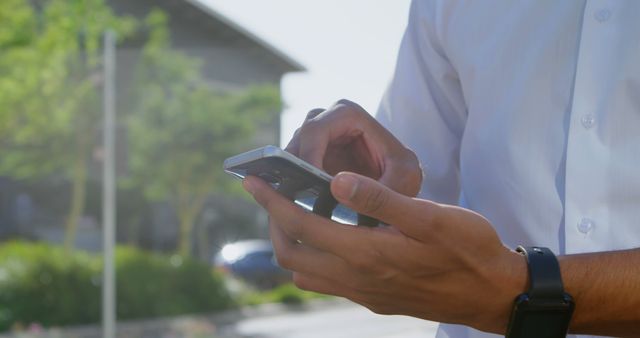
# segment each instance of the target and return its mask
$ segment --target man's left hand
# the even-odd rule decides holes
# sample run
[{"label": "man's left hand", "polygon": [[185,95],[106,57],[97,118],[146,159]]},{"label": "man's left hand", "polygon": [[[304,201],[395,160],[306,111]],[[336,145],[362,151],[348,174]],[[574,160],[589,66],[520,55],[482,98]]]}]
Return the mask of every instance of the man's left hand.
[{"label": "man's left hand", "polygon": [[294,283],[302,289],[345,297],[367,307],[376,313],[407,315],[430,320],[468,325],[484,331],[504,333],[515,297],[527,289],[527,267],[523,257],[503,245],[488,220],[475,212],[462,208],[409,197],[395,192],[374,180],[357,174],[342,172],[335,176],[331,184],[331,191],[340,203],[356,211],[378,219],[390,226],[374,228],[358,227],[340,224],[308,212],[283,197],[267,184],[256,177],[245,178],[244,186],[269,213],[271,237],[279,264],[294,272]]}]

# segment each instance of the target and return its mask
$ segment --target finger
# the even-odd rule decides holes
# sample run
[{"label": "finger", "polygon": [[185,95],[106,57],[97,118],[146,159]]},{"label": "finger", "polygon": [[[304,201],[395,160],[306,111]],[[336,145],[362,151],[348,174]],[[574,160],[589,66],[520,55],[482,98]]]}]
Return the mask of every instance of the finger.
[{"label": "finger", "polygon": [[[299,155],[299,142],[300,136],[299,138],[301,128],[298,128],[294,133],[293,137],[287,145],[284,150],[289,152],[297,156]],[[327,110],[323,108],[317,108],[310,110],[307,114],[303,123],[303,125],[320,114]]]},{"label": "finger", "polygon": [[323,108],[316,108],[311,110],[307,113],[307,115],[305,121],[305,122],[314,118],[325,111],[327,111]]},{"label": "finger", "polygon": [[347,135],[361,134],[363,129],[363,123],[369,119],[373,119],[361,107],[354,103],[347,100],[340,100],[320,116],[306,121],[301,128],[299,144],[299,157],[317,167],[324,169],[323,160],[328,147],[331,142]]},{"label": "finger", "polygon": [[290,237],[275,223],[271,220],[270,225],[270,234],[277,260],[279,265],[288,270],[320,276],[345,276],[350,270],[345,261],[334,255],[297,242]]},{"label": "finger", "polygon": [[323,160],[329,143],[329,135],[326,135],[328,128],[317,127],[309,129],[308,124],[302,127],[297,146],[298,148],[298,157],[316,167],[324,170]]},{"label": "finger", "polygon": [[[358,289],[360,285],[363,285],[362,278],[359,270],[350,265],[347,261],[329,253],[324,252],[303,244],[291,240],[281,228],[275,222],[270,222],[270,234],[278,263],[282,267],[297,273],[332,282],[331,285],[341,285],[346,289]],[[328,290],[314,290],[318,292],[329,293]],[[368,276],[364,279],[369,283],[370,279]]]},{"label": "finger", "polygon": [[299,141],[300,137],[299,136],[300,132],[300,128],[298,128],[294,133],[292,138],[287,145],[284,150],[296,156],[299,156]]},{"label": "finger", "polygon": [[435,203],[429,201],[414,199],[396,192],[373,179],[353,173],[342,172],[335,176],[331,183],[331,190],[334,196],[339,202],[356,211],[378,219],[394,226],[403,233],[413,238],[421,238],[425,231],[425,226],[435,221],[440,212],[440,207]]},{"label": "finger", "polygon": [[253,176],[249,176],[243,180],[243,187],[252,194],[254,198],[262,207],[266,209],[273,221],[279,225],[288,237],[299,240],[303,243],[323,251],[331,253],[344,259],[345,258],[354,256],[353,251],[370,252],[371,240],[370,230],[337,223],[305,211],[281,195],[263,180]]}]

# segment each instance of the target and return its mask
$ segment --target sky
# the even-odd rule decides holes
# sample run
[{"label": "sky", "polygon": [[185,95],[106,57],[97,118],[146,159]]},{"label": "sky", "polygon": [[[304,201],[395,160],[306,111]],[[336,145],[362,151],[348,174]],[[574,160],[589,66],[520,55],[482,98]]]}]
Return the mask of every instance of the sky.
[{"label": "sky", "polygon": [[202,0],[217,11],[240,25],[303,65],[308,70],[303,73],[290,73],[282,79],[282,93],[285,106],[281,122],[281,145],[285,145],[302,122],[307,112],[314,108],[326,108],[339,99],[346,98],[358,103],[371,113],[375,113],[383,93],[392,76],[399,45],[406,25],[410,1],[405,0]]}]

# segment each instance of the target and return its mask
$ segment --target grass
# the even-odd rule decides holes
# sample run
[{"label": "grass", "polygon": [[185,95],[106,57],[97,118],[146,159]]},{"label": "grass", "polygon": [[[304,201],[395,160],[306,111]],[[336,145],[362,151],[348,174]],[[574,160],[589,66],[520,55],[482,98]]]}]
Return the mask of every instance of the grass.
[{"label": "grass", "polygon": [[326,299],[331,297],[329,296],[312,292],[300,290],[292,284],[285,284],[274,289],[265,291],[247,291],[240,295],[239,300],[239,304],[249,306],[270,303],[280,303],[290,305],[298,305],[314,299]]}]

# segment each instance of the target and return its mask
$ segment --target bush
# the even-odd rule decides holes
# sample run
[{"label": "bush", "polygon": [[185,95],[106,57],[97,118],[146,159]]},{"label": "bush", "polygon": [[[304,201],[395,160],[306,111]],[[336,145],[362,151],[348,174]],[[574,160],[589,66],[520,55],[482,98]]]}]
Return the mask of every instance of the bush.
[{"label": "bush", "polygon": [[224,284],[222,277],[213,273],[209,266],[191,259],[185,259],[178,255],[166,256],[141,252],[132,248],[119,248],[116,255],[116,274],[118,288],[117,299],[117,309],[119,318],[139,318],[215,311],[229,308],[233,306],[231,298]]},{"label": "bush", "polygon": [[44,244],[29,244],[13,242],[0,246],[0,331],[8,329],[13,323],[20,322],[24,323],[39,322],[45,326],[95,322],[99,319],[100,291],[100,261],[94,257],[83,253],[66,256],[62,250],[53,248]]},{"label": "bush", "polygon": [[325,298],[329,298],[330,296],[298,289],[295,285],[289,283],[268,291],[249,291],[244,293],[241,298],[241,303],[244,305],[255,305],[267,303],[280,303],[288,305],[298,305],[313,299]]},{"label": "bush", "polygon": [[[27,323],[36,322],[46,326],[94,323],[100,320],[102,262],[99,256],[77,251],[67,255],[62,248],[40,243],[11,242],[0,246],[0,331],[8,330],[14,323]],[[129,247],[117,247],[116,252],[117,302],[117,319],[128,319],[213,311],[230,308],[233,304],[221,278],[213,273],[207,265],[177,256],[169,256],[146,253]]]}]

